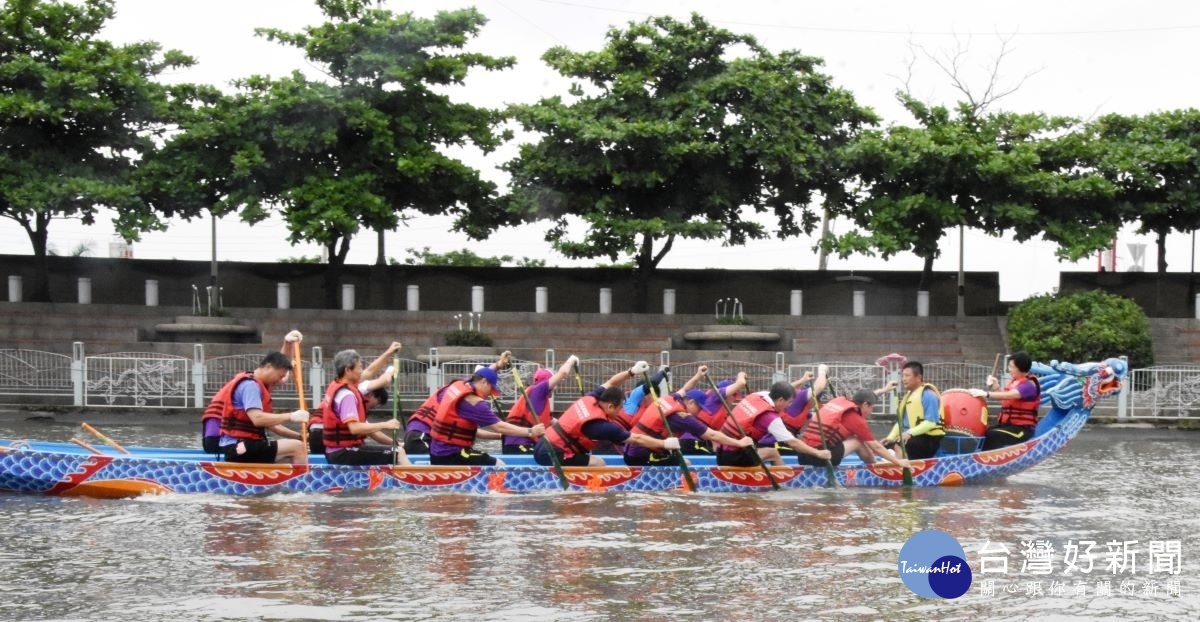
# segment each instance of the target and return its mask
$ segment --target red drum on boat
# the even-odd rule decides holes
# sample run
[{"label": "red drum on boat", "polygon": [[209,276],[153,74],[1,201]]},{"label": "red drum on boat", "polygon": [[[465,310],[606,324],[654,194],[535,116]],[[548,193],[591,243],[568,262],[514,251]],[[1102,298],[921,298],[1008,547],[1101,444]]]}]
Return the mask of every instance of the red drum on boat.
[{"label": "red drum on boat", "polygon": [[947,431],[976,436],[983,436],[987,428],[988,416],[986,404],[983,399],[971,396],[966,389],[948,389],[942,393],[941,400],[942,422]]}]

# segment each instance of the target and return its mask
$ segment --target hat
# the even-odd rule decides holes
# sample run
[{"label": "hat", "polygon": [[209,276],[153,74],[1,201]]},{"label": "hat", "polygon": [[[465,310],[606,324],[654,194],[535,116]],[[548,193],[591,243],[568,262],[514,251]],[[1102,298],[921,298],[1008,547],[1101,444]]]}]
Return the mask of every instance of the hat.
[{"label": "hat", "polygon": [[540,368],[533,374],[533,381],[535,384],[538,383],[543,382],[551,378],[553,374],[551,371],[545,368]]},{"label": "hat", "polygon": [[851,401],[861,406],[867,404],[875,405],[877,398],[873,391],[864,388],[862,389],[858,389],[854,394]]},{"label": "hat", "polygon": [[694,389],[687,392],[683,395],[684,399],[692,400],[702,407],[703,407],[707,398],[707,394],[703,390]]},{"label": "hat", "polygon": [[498,375],[495,370],[489,367],[481,367],[474,372],[474,375],[484,379],[488,381],[492,388],[492,395],[499,396],[500,392],[498,391],[499,383]]}]

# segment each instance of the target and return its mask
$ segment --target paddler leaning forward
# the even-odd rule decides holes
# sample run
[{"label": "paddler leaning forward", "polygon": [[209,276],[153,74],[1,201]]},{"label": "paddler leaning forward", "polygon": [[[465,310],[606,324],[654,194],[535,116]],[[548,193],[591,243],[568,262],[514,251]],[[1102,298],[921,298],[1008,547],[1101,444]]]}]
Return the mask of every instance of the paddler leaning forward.
[{"label": "paddler leaning forward", "polygon": [[590,393],[571,404],[547,430],[545,435],[535,446],[534,458],[537,463],[546,466],[554,464],[549,451],[556,451],[563,466],[604,466],[604,460],[590,453],[600,441],[609,441],[616,445],[628,443],[656,450],[679,450],[679,443],[677,438],[659,439],[635,432],[631,432],[615,421],[618,416],[625,398],[623,391],[618,387],[626,380],[648,372],[650,367],[646,361],[638,361],[628,370],[617,373]]}]

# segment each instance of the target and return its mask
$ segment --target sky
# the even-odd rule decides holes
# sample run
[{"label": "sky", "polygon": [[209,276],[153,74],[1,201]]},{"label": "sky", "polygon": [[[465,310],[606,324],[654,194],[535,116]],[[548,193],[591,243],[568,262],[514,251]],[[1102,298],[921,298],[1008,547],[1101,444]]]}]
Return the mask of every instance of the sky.
[{"label": "sky", "polygon": [[[539,59],[553,45],[583,51],[602,48],[606,30],[660,14],[686,19],[693,10],[721,28],[752,35],[772,51],[791,49],[824,59],[821,70],[881,117],[884,125],[913,123],[894,98],[903,86],[928,103],[952,105],[962,97],[929,56],[945,59],[957,53],[962,81],[974,92],[983,91],[1000,55],[997,86],[1017,90],[994,105],[996,109],[1090,118],[1109,113],[1134,115],[1195,106],[1200,97],[1200,82],[1191,79],[1200,49],[1200,3],[1091,1],[871,1],[557,0],[383,1],[386,9],[428,17],[439,11],[474,6],[490,20],[468,50],[518,59],[512,70],[471,75],[463,87],[450,91],[456,100],[493,108],[563,93],[568,83]],[[116,0],[116,14],[103,35],[117,43],[152,40],[195,57],[197,65],[163,78],[228,86],[231,81],[254,74],[281,75],[296,69],[317,75],[298,51],[255,36],[254,27],[272,27],[294,32],[323,21],[314,3],[304,0]],[[1054,245],[1039,239],[1020,243],[967,230],[962,254],[965,271],[999,271],[1002,300],[1014,301],[1055,289],[1060,271],[1095,271],[1096,257],[1074,263],[1058,262]],[[500,230],[481,243],[450,233],[447,218],[421,217],[385,237],[386,255],[403,261],[409,248],[446,252],[469,247],[480,255],[538,258],[553,266],[591,266],[595,261],[566,259],[543,242],[544,225]],[[713,242],[677,241],[660,268],[816,269],[819,263],[810,236],[727,248]],[[317,245],[289,245],[285,225],[276,218],[249,228],[231,215],[215,223],[218,261],[260,261],[321,254]],[[167,231],[146,233],[131,247],[135,258],[209,260],[212,256],[212,221],[172,221]],[[91,256],[108,256],[115,238],[109,215],[102,214],[92,227],[68,219],[52,222],[50,246],[61,255],[86,245]],[[1137,268],[1136,246],[1143,245],[1142,268],[1154,271],[1157,257],[1154,239],[1127,228],[1116,242],[1117,271]],[[887,260],[869,257],[828,258],[833,270],[921,270],[921,259],[907,252]],[[517,153],[513,143],[488,156],[464,152],[461,157],[503,188],[508,180],[498,167]],[[1169,272],[1194,270],[1194,235],[1173,233],[1166,246]],[[14,221],[0,218],[0,243],[8,253],[32,253],[28,237]],[[377,251],[376,234],[367,231],[354,238],[347,263],[374,263]],[[953,272],[959,270],[959,234],[947,233],[934,270]],[[850,223],[834,222],[834,233],[847,232]]]}]

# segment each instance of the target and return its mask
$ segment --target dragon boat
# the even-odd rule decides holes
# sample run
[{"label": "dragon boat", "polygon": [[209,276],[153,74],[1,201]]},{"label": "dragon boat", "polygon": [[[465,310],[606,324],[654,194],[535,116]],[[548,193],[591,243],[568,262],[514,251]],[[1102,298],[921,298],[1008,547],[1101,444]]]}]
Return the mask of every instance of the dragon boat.
[{"label": "dragon boat", "polygon": [[[520,493],[563,490],[563,480],[553,468],[536,465],[526,456],[503,456],[504,465],[492,467],[440,466],[332,466],[316,455],[308,465],[230,463],[219,461],[197,449],[129,448],[128,454],[105,451],[102,456],[70,443],[0,440],[0,492],[116,498],[148,494],[197,493],[260,495],[278,492],[331,493],[399,491],[474,493]],[[1042,385],[1042,406],[1048,408],[1039,421],[1036,435],[1027,442],[988,451],[966,450],[943,452],[934,458],[911,461],[912,485],[924,487],[991,483],[1028,469],[1062,449],[1083,427],[1098,399],[1120,391],[1127,365],[1118,358],[1080,365],[1053,361],[1049,364],[1034,363],[1032,370]],[[796,465],[770,467],[770,476],[759,467],[717,467],[710,457],[689,456],[691,478],[699,492],[755,492],[783,488],[829,487],[831,474],[844,487],[901,487],[903,470],[885,461],[867,465],[850,455],[834,469]],[[690,489],[679,466],[631,467],[621,466],[563,468],[567,489],[582,491],[685,491]],[[619,455],[606,458],[607,465],[620,464]]]}]

